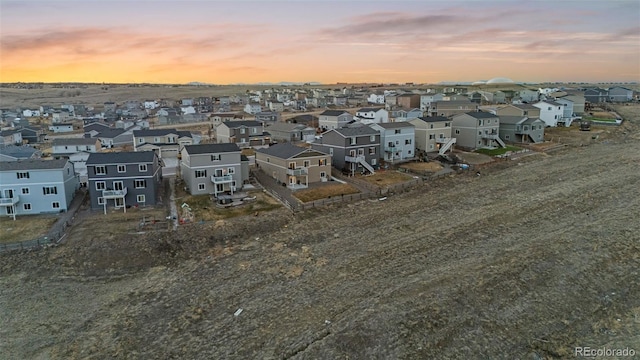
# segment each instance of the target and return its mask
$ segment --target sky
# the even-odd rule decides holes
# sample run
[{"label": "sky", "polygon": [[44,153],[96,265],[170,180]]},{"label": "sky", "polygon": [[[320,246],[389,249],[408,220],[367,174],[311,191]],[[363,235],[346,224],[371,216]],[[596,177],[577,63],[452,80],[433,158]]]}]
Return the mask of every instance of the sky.
[{"label": "sky", "polygon": [[570,81],[589,82],[617,82],[640,81],[640,1],[611,0],[607,1],[434,1],[328,0],[250,1],[89,0],[63,1],[0,0],[0,82],[37,82],[186,83],[194,81],[215,84],[271,82],[318,82],[435,83],[443,81],[475,81],[504,77],[523,82]]}]

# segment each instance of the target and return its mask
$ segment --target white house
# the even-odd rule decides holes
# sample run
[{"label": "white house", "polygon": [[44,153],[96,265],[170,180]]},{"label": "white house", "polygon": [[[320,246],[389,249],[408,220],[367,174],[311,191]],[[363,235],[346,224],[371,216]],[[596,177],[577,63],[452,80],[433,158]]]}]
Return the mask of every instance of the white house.
[{"label": "white house", "polygon": [[389,123],[389,112],[383,108],[362,108],[358,110],[357,109],[356,114],[354,119],[358,120],[362,123],[366,124],[381,123]]},{"label": "white house", "polygon": [[420,96],[420,109],[424,112],[430,112],[431,106],[432,108],[432,103],[443,100],[444,95],[440,93],[436,93],[438,94],[424,94]]},{"label": "white house", "polygon": [[540,119],[545,122],[545,125],[549,127],[556,127],[558,122],[563,118],[564,105],[552,100],[544,100],[532,105],[540,109]]},{"label": "white house", "polygon": [[245,105],[244,110],[247,113],[251,114],[255,114],[257,113],[262,112],[262,108],[260,104],[258,103],[253,103],[253,102]]},{"label": "white house", "polygon": [[181,110],[182,114],[186,115],[187,114],[195,114],[196,112],[195,107],[192,105],[183,105],[182,107],[181,105]]},{"label": "white house", "polygon": [[41,115],[39,114],[41,114],[39,110],[34,110],[26,109],[22,111],[22,115],[25,117],[36,117]]},{"label": "white house", "polygon": [[384,94],[379,94],[373,93],[369,95],[367,99],[368,103],[373,104],[383,104],[385,103],[385,99]]},{"label": "white house", "polygon": [[151,110],[157,108],[159,105],[157,101],[153,100],[145,100],[144,103],[144,108],[148,110]]},{"label": "white house", "polygon": [[69,123],[58,123],[50,126],[49,125],[49,130],[55,132],[53,133],[72,132],[73,130],[73,124]]}]

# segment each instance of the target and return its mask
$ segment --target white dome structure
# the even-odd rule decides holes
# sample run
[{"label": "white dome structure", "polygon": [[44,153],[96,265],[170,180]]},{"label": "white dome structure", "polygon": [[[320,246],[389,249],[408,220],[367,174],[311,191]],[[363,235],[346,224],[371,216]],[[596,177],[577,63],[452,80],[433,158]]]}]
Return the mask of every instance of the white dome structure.
[{"label": "white dome structure", "polygon": [[514,83],[514,81],[508,78],[502,77],[497,77],[487,81],[486,84],[503,84]]}]

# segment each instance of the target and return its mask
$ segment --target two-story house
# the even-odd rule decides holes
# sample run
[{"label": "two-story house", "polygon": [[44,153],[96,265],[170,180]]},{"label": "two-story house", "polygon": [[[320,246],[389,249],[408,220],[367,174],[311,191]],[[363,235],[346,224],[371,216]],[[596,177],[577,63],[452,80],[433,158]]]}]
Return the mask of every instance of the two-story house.
[{"label": "two-story house", "polygon": [[391,163],[399,161],[403,161],[414,158],[415,154],[415,126],[408,122],[395,122],[391,123],[373,124],[369,126],[380,133],[381,143],[381,158],[386,161]]},{"label": "two-story house", "polygon": [[73,124],[71,123],[57,123],[49,126],[49,130],[55,133],[71,132],[75,129],[73,129]]},{"label": "two-story house", "polygon": [[453,116],[452,121],[452,127],[453,131],[452,136],[457,139],[457,146],[469,149],[503,147],[507,147],[499,136],[499,120],[498,116],[491,113],[475,111]]},{"label": "two-story house", "polygon": [[525,116],[499,116],[499,136],[507,142],[520,143],[538,143],[544,141],[544,133],[545,125],[543,121],[537,118],[529,118]]},{"label": "two-story house", "polygon": [[58,138],[53,140],[52,145],[52,154],[54,158],[68,158],[73,165],[74,172],[78,176],[80,183],[85,183],[88,181],[88,177],[86,163],[90,154],[90,153],[99,152],[102,150],[101,142],[95,138]]},{"label": "two-story house", "polygon": [[184,146],[194,144],[194,138],[190,131],[179,131],[175,129],[145,129],[143,130],[134,130],[133,135],[134,151],[147,151],[151,150],[156,151],[161,159],[166,158],[178,158],[178,155]]},{"label": "two-story house", "polygon": [[248,159],[241,155],[241,151],[237,144],[231,143],[222,143],[220,144],[204,144],[185,146],[181,153],[180,169],[180,173],[188,192],[192,195],[198,195],[211,194],[217,197],[221,194],[229,193],[233,193],[242,189],[244,182],[249,178]]},{"label": "two-story house", "polygon": [[614,102],[630,102],[633,98],[633,90],[624,87],[618,86],[608,88],[608,95],[609,101]]},{"label": "two-story house", "polygon": [[540,109],[540,114],[539,118],[548,126],[552,127],[556,127],[558,122],[562,119],[564,106],[557,102],[550,100],[544,100],[532,105]]},{"label": "two-story house", "polygon": [[270,111],[266,112],[260,112],[255,114],[255,120],[260,122],[267,123],[273,123],[277,122],[281,120],[281,114],[278,112],[273,111]]},{"label": "two-story house", "polygon": [[432,104],[437,101],[442,101],[444,96],[443,94],[439,93],[435,93],[431,94],[424,94],[420,95],[420,110],[424,112],[425,113],[431,113],[432,108]]},{"label": "two-story house", "polygon": [[407,121],[415,126],[415,144],[416,150],[425,153],[437,152],[441,155],[453,150],[454,144],[456,144],[457,140],[452,134],[451,119],[444,117],[436,116],[434,117],[421,117],[412,119]]},{"label": "two-story house", "polygon": [[532,105],[528,104],[508,104],[510,105],[498,106],[494,112],[499,116],[517,116],[533,118],[539,118],[540,114],[540,109]]},{"label": "two-story house", "polygon": [[261,112],[262,112],[262,105],[261,107],[260,103],[253,103],[253,102],[245,105],[244,110],[247,113],[251,114],[255,114]]},{"label": "two-story house", "polygon": [[421,96],[418,94],[402,94],[397,96],[396,102],[399,107],[406,109],[419,108],[420,106],[420,102]]},{"label": "two-story house", "polygon": [[289,143],[274,144],[268,148],[260,149],[256,150],[256,163],[259,169],[275,179],[279,182],[286,184],[291,189],[307,188],[309,184],[328,181],[331,176],[331,157],[330,155],[317,150],[299,147]]},{"label": "two-story house", "polygon": [[99,209],[103,207],[105,214],[111,200],[115,208],[123,208],[126,213],[126,206],[137,206],[154,205],[159,201],[161,190],[161,165],[157,154],[151,150],[143,152],[123,152],[91,153],[86,161],[88,178],[88,187],[92,209]]},{"label": "two-story house", "polygon": [[268,109],[273,112],[280,112],[284,111],[285,105],[284,107],[284,103],[280,101],[275,101],[271,100],[267,102]]},{"label": "two-story house", "polygon": [[4,130],[0,131],[0,145],[4,146],[11,145],[21,145],[23,140],[22,135],[20,129],[7,129],[9,130]]},{"label": "two-story house", "polygon": [[461,114],[478,110],[478,104],[470,101],[467,99],[458,100],[438,101],[432,103],[432,116],[438,116],[451,117],[455,115]]},{"label": "two-story house", "polygon": [[73,166],[67,159],[47,160],[29,160],[0,162],[0,215],[11,215],[15,221],[15,215],[51,213],[63,212],[67,210],[79,186],[78,178],[74,174]]},{"label": "two-story house", "polygon": [[26,126],[19,129],[21,136],[23,140],[30,144],[38,144],[43,142],[45,134],[42,128],[35,126]]},{"label": "two-story house", "polygon": [[241,147],[255,147],[268,145],[270,141],[270,137],[268,133],[264,131],[264,127],[263,123],[253,120],[243,120],[239,121],[229,121],[221,123],[216,129],[217,143],[234,143]]},{"label": "two-story house", "polygon": [[311,144],[312,148],[321,152],[327,153],[332,156],[332,162],[333,166],[339,169],[353,174],[366,171],[374,173],[376,168],[379,166],[378,161],[381,152],[380,133],[369,126],[364,125],[355,127],[333,129],[323,133],[321,139]]},{"label": "two-story house", "polygon": [[400,109],[392,110],[391,113],[391,117],[392,121],[397,122],[406,121],[423,116],[423,111],[417,108],[413,108],[415,109],[404,110],[406,109]]},{"label": "two-story house", "polygon": [[369,107],[367,108],[362,108],[356,111],[356,114],[354,118],[364,124],[385,123],[389,123],[389,112],[383,108],[373,108]]},{"label": "two-story house", "polygon": [[345,111],[341,110],[327,110],[319,114],[319,121],[318,119],[319,128],[323,131],[342,128],[346,126],[350,122],[353,120],[353,116],[349,113]]},{"label": "two-story house", "polygon": [[316,132],[315,128],[309,127],[303,124],[289,123],[277,122],[266,127],[266,131],[270,134],[272,142],[289,142],[312,141],[314,140]]}]

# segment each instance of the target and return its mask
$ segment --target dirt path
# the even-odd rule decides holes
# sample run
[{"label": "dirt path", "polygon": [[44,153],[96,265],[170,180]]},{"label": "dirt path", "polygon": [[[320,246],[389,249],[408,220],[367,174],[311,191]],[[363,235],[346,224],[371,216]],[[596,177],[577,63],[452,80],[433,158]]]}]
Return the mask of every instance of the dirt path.
[{"label": "dirt path", "polygon": [[108,356],[127,358],[286,358],[305,359],[332,358],[571,358],[575,346],[640,348],[640,222],[636,221],[640,202],[640,143],[630,134],[623,143],[605,142],[563,150],[548,156],[530,157],[500,164],[500,168],[484,170],[482,177],[459,175],[429,183],[421,189],[379,201],[366,201],[291,215],[284,210],[245,219],[229,220],[224,227],[193,227],[172,237],[152,236],[134,239],[74,239],[67,245],[44,252],[0,256],[0,352],[10,358],[98,358]]}]

